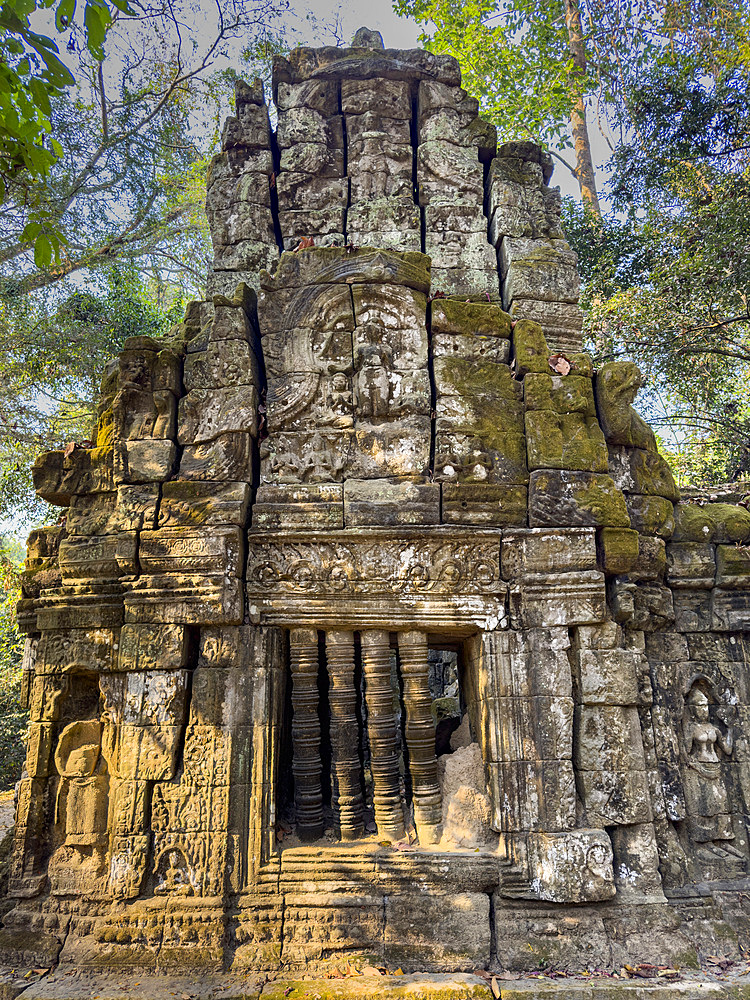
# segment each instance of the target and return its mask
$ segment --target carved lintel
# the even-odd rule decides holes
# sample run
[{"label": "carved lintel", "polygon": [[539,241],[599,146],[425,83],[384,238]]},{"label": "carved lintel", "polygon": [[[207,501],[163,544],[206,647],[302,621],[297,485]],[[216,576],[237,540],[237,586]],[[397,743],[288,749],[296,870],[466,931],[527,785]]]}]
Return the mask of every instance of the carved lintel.
[{"label": "carved lintel", "polygon": [[399,632],[399,654],[406,715],[405,733],[409,756],[409,767],[412,781],[415,821],[420,839],[423,843],[431,843],[437,839],[437,829],[441,821],[442,811],[441,793],[438,781],[435,751],[435,726],[431,712],[431,697],[428,680],[429,674],[427,636],[418,631]]},{"label": "carved lintel", "polygon": [[293,718],[292,725],[293,769],[298,830],[301,839],[312,840],[319,838],[323,831],[320,743],[321,737],[318,710],[318,642],[317,631],[313,629],[295,629],[290,632],[290,665],[291,669]]},{"label": "carved lintel", "polygon": [[370,746],[375,820],[380,834],[399,841],[405,836],[399,778],[399,766],[391,678],[389,633],[384,630],[365,630],[361,634],[363,668],[366,684],[367,726]]},{"label": "carved lintel", "polygon": [[354,682],[354,635],[352,631],[332,630],[326,634],[327,665],[330,680],[329,699],[331,718],[330,734],[332,753],[332,803],[337,816],[341,840],[354,840],[363,835],[363,801],[360,777],[359,740],[358,722],[356,713],[357,693]]}]

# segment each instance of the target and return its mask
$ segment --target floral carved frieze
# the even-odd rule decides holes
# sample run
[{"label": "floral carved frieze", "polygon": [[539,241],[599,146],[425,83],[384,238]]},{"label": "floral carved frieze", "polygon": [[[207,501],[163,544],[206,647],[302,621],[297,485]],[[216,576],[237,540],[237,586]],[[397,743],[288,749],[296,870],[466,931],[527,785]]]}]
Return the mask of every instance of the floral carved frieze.
[{"label": "floral carved frieze", "polygon": [[399,625],[410,623],[474,630],[477,626],[496,627],[504,620],[507,587],[500,574],[500,533],[452,531],[428,536],[409,531],[372,531],[364,532],[281,533],[250,537],[246,582],[250,619],[274,624],[308,622],[318,625],[347,622],[355,626],[378,624]]}]

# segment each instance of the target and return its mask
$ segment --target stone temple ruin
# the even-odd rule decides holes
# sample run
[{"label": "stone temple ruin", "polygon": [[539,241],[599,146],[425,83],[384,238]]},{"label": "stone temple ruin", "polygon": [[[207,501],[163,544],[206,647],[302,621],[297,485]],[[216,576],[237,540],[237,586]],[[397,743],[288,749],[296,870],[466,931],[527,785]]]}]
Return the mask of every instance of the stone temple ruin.
[{"label": "stone temple ruin", "polygon": [[581,349],[576,260],[561,230],[549,155],[529,144],[500,145],[463,89],[454,59],[388,49],[364,30],[351,48],[298,49],[274,65],[275,132],[259,84],[242,84],[209,175],[208,204],[215,254],[209,301],[193,303],[168,342],[132,337],[105,379],[95,445],[45,454],[33,469],[38,495],[67,509],[58,524],[31,534],[19,619],[26,635],[25,678],[31,721],[26,772],[20,784],[9,908],[0,937],[5,959],[110,966],[313,970],[366,960],[411,970],[608,966],[630,960],[692,964],[698,954],[747,946],[750,785],[750,514],[742,505],[682,502],[651,431],[631,406],[641,379],[634,365],[614,362],[596,371]]}]

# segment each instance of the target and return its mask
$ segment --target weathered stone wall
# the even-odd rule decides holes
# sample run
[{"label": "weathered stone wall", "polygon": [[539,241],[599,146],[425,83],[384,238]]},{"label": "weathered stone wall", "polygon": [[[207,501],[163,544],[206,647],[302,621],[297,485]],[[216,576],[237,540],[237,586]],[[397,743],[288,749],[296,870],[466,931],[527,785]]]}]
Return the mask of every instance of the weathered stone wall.
[{"label": "weathered stone wall", "polygon": [[[461,88],[456,62],[425,53],[381,50],[366,32],[353,49],[300,49],[274,67],[275,132],[259,84],[242,85],[209,176],[208,206],[215,251],[211,302],[193,303],[167,343],[132,337],[104,384],[95,446],[44,454],[33,469],[39,495],[67,509],[59,524],[31,534],[19,618],[27,637],[24,678],[31,715],[27,768],[19,790],[10,910],[0,933],[0,952],[40,964],[59,958],[102,964],[311,968],[366,957],[413,970],[695,960],[696,951],[736,950],[746,939],[748,756],[747,634],[750,622],[750,512],[738,505],[683,503],[651,432],[632,407],[641,375],[627,362],[594,369],[581,348],[575,256],[564,241],[548,155],[527,143],[500,147]],[[450,663],[450,697],[434,667]]]}]

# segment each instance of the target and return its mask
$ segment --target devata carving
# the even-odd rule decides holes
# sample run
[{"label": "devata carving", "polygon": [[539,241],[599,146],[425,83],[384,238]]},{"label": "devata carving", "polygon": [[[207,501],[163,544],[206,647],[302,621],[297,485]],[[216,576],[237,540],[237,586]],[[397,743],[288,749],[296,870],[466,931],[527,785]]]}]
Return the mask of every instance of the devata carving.
[{"label": "devata carving", "polygon": [[727,852],[742,859],[743,855],[729,843],[735,839],[729,802],[722,772],[720,754],[731,757],[734,747],[733,728],[726,723],[723,731],[710,720],[709,699],[697,681],[691,688],[686,698],[686,715],[683,726],[684,749],[686,756],[686,767],[682,775],[691,837],[696,843],[707,846],[703,848],[724,859]]},{"label": "devata carving", "polygon": [[[594,368],[581,349],[576,261],[562,234],[550,155],[528,142],[501,144],[462,88],[456,61],[426,52],[383,50],[377,33],[361,31],[352,49],[301,49],[274,63],[275,136],[260,83],[237,84],[237,106],[209,172],[207,208],[215,247],[209,301],[193,303],[167,343],[131,337],[103,388],[95,445],[43,455],[33,469],[39,495],[68,509],[60,523],[31,535],[18,615],[27,636],[23,688],[31,716],[26,771],[19,787],[10,894],[0,952],[13,965],[84,957],[88,965],[310,970],[377,961],[407,970],[685,963],[697,952],[747,949],[750,794],[750,514],[743,506],[682,502],[653,434],[632,407],[641,374],[628,362]],[[571,371],[561,376],[548,359],[565,351]]]}]

